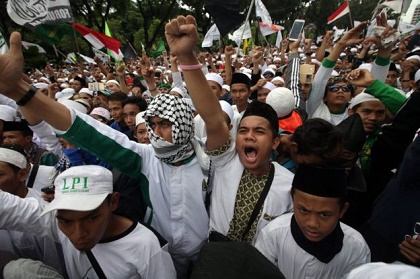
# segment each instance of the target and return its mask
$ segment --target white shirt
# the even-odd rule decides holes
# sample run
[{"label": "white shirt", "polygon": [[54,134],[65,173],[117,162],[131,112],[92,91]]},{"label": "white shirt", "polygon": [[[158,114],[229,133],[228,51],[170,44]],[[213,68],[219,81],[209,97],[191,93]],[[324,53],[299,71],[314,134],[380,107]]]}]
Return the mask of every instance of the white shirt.
[{"label": "white shirt", "polygon": [[[39,236],[24,232],[13,230],[7,230],[5,229],[0,229],[0,250],[8,251],[17,256],[17,257],[28,258],[41,261],[57,270],[60,274],[64,274],[64,258],[60,251],[60,243],[55,243],[52,238],[45,236]],[[34,189],[28,188],[28,192],[25,198],[33,200],[39,203],[39,206],[43,206],[47,204],[41,197],[41,193]]]},{"label": "white shirt", "polygon": [[292,235],[290,226],[293,213],[289,213],[279,217],[266,226],[260,233],[256,242],[255,247],[272,262],[279,268],[286,278],[318,278],[322,279],[327,278],[342,278],[354,268],[365,263],[370,262],[370,251],[367,244],[361,235],[354,229],[342,223],[339,223],[344,234],[343,245],[342,250],[327,264],[322,262],[304,250],[297,244]]},{"label": "white shirt", "polygon": [[[140,224],[136,224],[131,230],[124,233],[121,237],[105,243],[99,243],[91,250],[107,278],[176,278],[175,270],[169,254],[165,250],[161,248],[156,236],[149,230]],[[40,217],[43,210],[38,201],[32,198],[22,199],[11,194],[0,191],[0,227],[18,231],[22,231],[34,234],[38,236],[48,236],[62,244],[67,271],[69,278],[98,278],[91,265],[85,253],[79,251],[75,248],[67,237],[59,230],[55,216],[55,210]]]},{"label": "white shirt", "polygon": [[[235,149],[235,143],[233,139],[229,150],[218,156],[210,156],[213,164],[215,173],[211,181],[213,189],[211,198],[210,215],[210,231],[214,230],[225,235],[228,233],[230,223],[233,218],[236,196],[244,168]],[[293,206],[290,191],[294,174],[289,171],[275,162],[273,162],[275,169],[274,177],[270,189],[264,202],[261,217],[258,221],[256,234],[254,238],[254,242],[259,231],[273,219],[285,213],[292,211]]]}]

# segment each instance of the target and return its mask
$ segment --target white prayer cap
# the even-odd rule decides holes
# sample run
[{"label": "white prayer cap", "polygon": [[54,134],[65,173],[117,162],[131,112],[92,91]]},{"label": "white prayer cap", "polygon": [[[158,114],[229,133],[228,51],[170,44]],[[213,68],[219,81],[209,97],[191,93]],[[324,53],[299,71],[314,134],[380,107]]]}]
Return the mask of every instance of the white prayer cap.
[{"label": "white prayer cap", "polygon": [[40,81],[47,83],[51,83],[49,79],[45,77],[41,77],[37,80]]},{"label": "white prayer cap", "polygon": [[108,110],[102,107],[98,107],[94,108],[91,112],[90,115],[97,115],[102,117],[108,120],[108,122],[111,118],[110,119],[110,114]]},{"label": "white prayer cap", "polygon": [[183,90],[177,87],[174,87],[170,89],[169,93],[173,91],[174,92],[178,93],[181,97],[185,97],[186,94],[185,93]]},{"label": "white prayer cap", "polygon": [[34,87],[38,89],[43,89],[48,87],[48,84],[44,82],[40,82],[33,84]]},{"label": "white prayer cap", "polygon": [[362,92],[355,96],[350,102],[349,108],[351,109],[356,106],[362,103],[370,101],[374,101],[381,102],[380,100],[376,98],[369,94]]},{"label": "white prayer cap", "polygon": [[72,98],[75,93],[75,90],[72,88],[66,88],[61,91],[62,92],[58,92],[55,94],[55,98],[58,99],[68,99]]},{"label": "white prayer cap", "polygon": [[365,69],[369,71],[370,73],[372,66],[372,64],[370,63],[363,63],[357,68],[360,69]]},{"label": "white prayer cap", "polygon": [[221,87],[224,89],[228,91],[230,91],[230,86],[226,84],[225,84]]},{"label": "white prayer cap", "polygon": [[0,120],[7,121],[15,121],[16,117],[16,109],[13,108],[9,106],[5,105],[0,105]]},{"label": "white prayer cap", "polygon": [[331,75],[333,77],[337,76],[340,74],[336,71],[334,69]]},{"label": "white prayer cap", "polygon": [[66,106],[67,108],[71,108],[84,114],[86,114],[88,110],[84,105],[80,103],[75,101],[62,98],[57,100],[59,102]]},{"label": "white prayer cap", "polygon": [[271,82],[266,82],[263,87],[265,89],[267,89],[271,91],[272,90],[276,88],[276,86]]},{"label": "white prayer cap", "polygon": [[117,85],[120,86],[119,82],[113,79],[109,80],[104,84],[107,85],[108,85],[112,83]]},{"label": "white prayer cap", "polygon": [[417,70],[415,74],[415,77],[414,80],[416,84],[420,79],[420,70]]},{"label": "white prayer cap", "polygon": [[272,82],[276,81],[280,81],[280,82],[284,83],[284,79],[282,78],[283,77],[277,76],[273,78],[272,81]]},{"label": "white prayer cap", "polygon": [[4,278],[25,279],[35,279],[39,278],[50,279],[63,279],[64,277],[59,274],[56,270],[51,267],[44,264],[43,262],[30,259],[21,258],[16,260],[11,261],[4,267],[3,274]]},{"label": "white prayer cap", "polygon": [[295,104],[295,102],[293,94],[291,90],[285,87],[276,87],[275,89],[271,90],[266,99],[266,103],[270,105],[276,111],[278,118],[284,117],[285,116],[291,113],[294,108]]},{"label": "white prayer cap", "polygon": [[354,269],[348,274],[347,279],[362,279],[367,278],[374,279],[391,278],[395,279],[412,278],[420,278],[420,269],[416,267],[409,265],[401,263],[394,263],[388,264],[381,262],[370,263],[364,264]]},{"label": "white prayer cap", "polygon": [[223,79],[219,74],[213,73],[209,73],[205,75],[206,79],[206,80],[211,81],[217,82],[220,86],[221,88],[223,85]]},{"label": "white prayer cap", "polygon": [[81,89],[80,89],[79,93],[85,93],[91,96],[93,96],[93,91],[92,91],[87,88],[83,88]]},{"label": "white prayer cap", "polygon": [[265,69],[262,75],[263,75],[263,76],[267,74],[272,74],[270,75],[275,76],[275,71],[273,69],[269,68]]},{"label": "white prayer cap", "polygon": [[144,116],[144,112],[139,112],[136,116],[135,121],[135,125],[138,126],[140,124],[145,123],[145,119],[142,117]]},{"label": "white prayer cap", "polygon": [[418,60],[416,61],[420,62],[420,56],[418,55],[412,55],[408,57],[407,56],[406,60]]},{"label": "white prayer cap", "polygon": [[24,155],[17,151],[9,148],[6,148],[0,147],[0,162],[3,162],[11,164],[19,168],[20,169],[25,169],[27,165],[27,161]]},{"label": "white prayer cap", "polygon": [[219,102],[223,111],[227,114],[229,118],[231,123],[232,123],[233,119],[233,116],[234,114],[232,106],[227,102],[223,100],[219,100]]},{"label": "white prayer cap", "polygon": [[65,89],[70,87],[70,85],[66,82],[64,82],[60,84],[60,88]]}]

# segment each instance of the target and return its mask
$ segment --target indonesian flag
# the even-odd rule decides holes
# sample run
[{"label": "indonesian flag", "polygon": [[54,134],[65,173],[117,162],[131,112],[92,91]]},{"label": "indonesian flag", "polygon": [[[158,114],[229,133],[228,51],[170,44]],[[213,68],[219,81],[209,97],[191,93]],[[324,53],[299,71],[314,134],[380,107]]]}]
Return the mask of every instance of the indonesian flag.
[{"label": "indonesian flag", "polygon": [[350,12],[347,0],[345,0],[341,6],[331,15],[329,16],[327,20],[328,20],[328,24],[329,24],[340,18]]},{"label": "indonesian flag", "polygon": [[118,53],[121,45],[120,41],[114,38],[107,36],[104,34],[90,29],[84,26],[77,23],[72,23],[73,28],[81,34],[93,47],[97,49],[101,49],[105,47],[115,52],[116,53]]}]

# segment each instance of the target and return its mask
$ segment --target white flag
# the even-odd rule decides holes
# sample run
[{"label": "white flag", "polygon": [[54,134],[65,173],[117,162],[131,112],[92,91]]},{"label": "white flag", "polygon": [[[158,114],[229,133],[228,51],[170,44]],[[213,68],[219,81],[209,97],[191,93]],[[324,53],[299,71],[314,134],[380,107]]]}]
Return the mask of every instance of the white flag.
[{"label": "white flag", "polygon": [[276,47],[280,48],[281,41],[283,40],[282,34],[281,31],[278,31],[276,40],[275,45]]},{"label": "white flag", "polygon": [[378,5],[376,9],[385,8],[383,7],[388,7],[397,12],[398,13],[400,13],[402,9],[403,4],[403,0],[387,0],[382,3]]},{"label": "white flag", "polygon": [[92,48],[93,51],[95,55],[96,56],[104,63],[108,63],[110,60],[110,56],[107,54],[95,48]]},{"label": "white flag", "polygon": [[220,38],[220,33],[218,29],[217,28],[216,24],[213,24],[208,31],[205,36],[202,43],[202,47],[211,47],[213,43],[213,41],[221,39]]},{"label": "white flag", "polygon": [[272,24],[272,20],[270,15],[268,11],[264,5],[261,0],[255,0],[256,16],[260,18],[261,20],[260,25],[260,29],[263,36],[265,36],[276,33],[280,30],[276,30],[275,25],[273,28]]},{"label": "white flag", "polygon": [[90,64],[96,65],[98,64],[94,61],[95,60],[87,56],[83,55],[79,53],[79,56],[83,58],[86,62]]},{"label": "white flag", "polygon": [[8,52],[9,49],[6,41],[1,32],[0,33],[0,54],[4,54]]},{"label": "white flag", "polygon": [[398,27],[401,34],[404,34],[409,33],[415,30],[417,26],[403,22],[400,22]]},{"label": "white flag", "polygon": [[77,61],[76,55],[73,51],[73,53],[69,53],[66,58],[64,62],[67,63],[75,64]]},{"label": "white flag", "polygon": [[29,27],[35,27],[41,24],[49,23],[62,22],[72,22],[73,18],[69,1],[67,0],[45,0],[35,1],[13,0],[9,0],[7,3],[7,12],[12,20],[16,23],[22,25]]},{"label": "white flag", "polygon": [[[252,37],[251,29],[250,26],[249,22],[247,22],[244,24],[231,35],[231,34],[228,35],[229,39],[236,42],[235,43],[239,46],[241,44],[242,40],[247,39]],[[242,30],[246,29],[245,30],[245,31]],[[243,37],[242,35],[243,33]]]},{"label": "white flag", "polygon": [[37,48],[39,53],[46,53],[45,49],[44,49],[40,46],[37,44],[31,43],[24,41],[22,41],[22,45],[26,50],[30,48],[31,47],[35,47]]}]

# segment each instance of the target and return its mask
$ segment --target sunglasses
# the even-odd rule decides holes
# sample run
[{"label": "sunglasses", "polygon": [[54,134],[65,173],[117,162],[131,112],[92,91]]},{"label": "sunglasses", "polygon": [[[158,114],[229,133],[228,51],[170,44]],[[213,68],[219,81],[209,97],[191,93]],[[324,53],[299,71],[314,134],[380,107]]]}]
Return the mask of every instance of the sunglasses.
[{"label": "sunglasses", "polygon": [[265,74],[264,77],[267,78],[273,78],[274,76],[270,74]]},{"label": "sunglasses", "polygon": [[339,86],[337,85],[332,85],[328,87],[328,90],[332,92],[337,92],[341,89],[344,92],[350,92],[350,87],[346,85]]}]

